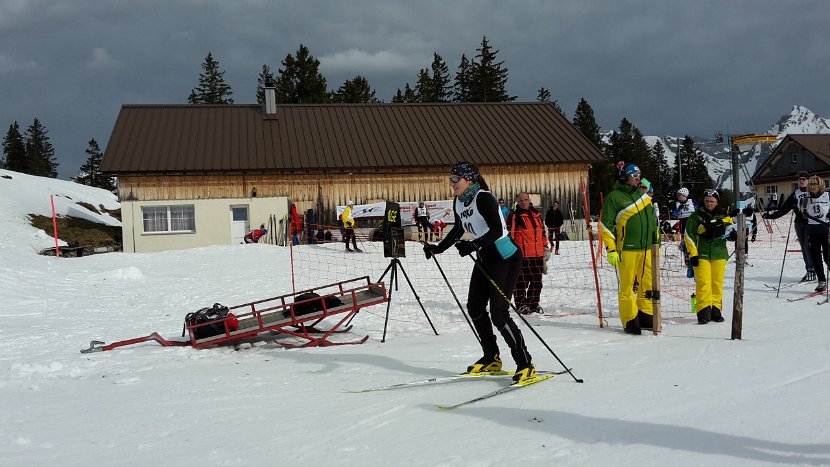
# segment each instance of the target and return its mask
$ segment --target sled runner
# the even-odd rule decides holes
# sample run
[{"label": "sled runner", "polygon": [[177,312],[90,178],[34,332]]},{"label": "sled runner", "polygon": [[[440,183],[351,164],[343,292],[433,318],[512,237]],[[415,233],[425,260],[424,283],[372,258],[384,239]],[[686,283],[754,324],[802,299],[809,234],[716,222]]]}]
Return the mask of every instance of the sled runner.
[{"label": "sled runner", "polygon": [[[186,320],[185,325],[190,339],[186,341],[165,339],[155,332],[147,336],[106,344],[101,341],[92,341],[89,348],[81,350],[82,353],[110,350],[119,347],[152,340],[163,346],[183,346],[190,345],[196,348],[235,342],[268,331],[272,334],[285,334],[307,341],[300,344],[276,341],[280,345],[287,347],[325,346],[364,343],[369,337],[349,342],[332,342],[328,338],[333,334],[350,329],[348,324],[361,308],[383,303],[389,300],[384,283],[372,284],[367,276],[358,278],[326,285],[315,288],[229,307],[230,314],[219,319],[198,323],[194,320]],[[325,330],[318,329],[317,325],[328,318],[332,319]],[[204,331],[209,328],[218,329],[217,333],[207,336]]]}]

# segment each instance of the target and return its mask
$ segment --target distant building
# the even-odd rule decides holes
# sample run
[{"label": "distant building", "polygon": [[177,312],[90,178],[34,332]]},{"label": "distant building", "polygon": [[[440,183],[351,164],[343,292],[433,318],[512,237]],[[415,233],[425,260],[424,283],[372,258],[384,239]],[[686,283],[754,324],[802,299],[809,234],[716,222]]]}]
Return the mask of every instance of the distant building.
[{"label": "distant building", "polygon": [[758,166],[752,178],[753,182],[756,187],[761,205],[767,208],[771,204],[780,205],[797,187],[796,179],[798,171],[805,171],[812,175],[817,175],[825,179],[825,185],[830,181],[830,134],[790,134],[785,136],[765,161]]},{"label": "distant building", "polygon": [[493,103],[274,105],[272,89],[266,89],[266,105],[123,105],[103,157],[102,170],[117,177],[122,208],[125,251],[155,251],[235,242],[239,233],[270,218],[282,219],[293,202],[301,212],[314,207],[320,223],[335,223],[335,208],[350,199],[359,205],[383,200],[408,201],[451,199],[447,177],[450,167],[459,160],[477,162],[496,196],[510,199],[521,191],[528,191],[537,207],[556,199],[580,207],[580,179],[586,178],[591,164],[602,160],[602,154],[549,103]]}]

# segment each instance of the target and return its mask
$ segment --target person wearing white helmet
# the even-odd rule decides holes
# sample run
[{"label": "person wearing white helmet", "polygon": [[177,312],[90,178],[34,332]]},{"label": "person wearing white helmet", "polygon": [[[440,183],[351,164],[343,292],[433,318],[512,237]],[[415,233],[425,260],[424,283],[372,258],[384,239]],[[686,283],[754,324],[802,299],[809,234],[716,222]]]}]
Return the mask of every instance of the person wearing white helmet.
[{"label": "person wearing white helmet", "polygon": [[677,199],[674,201],[671,212],[672,217],[679,220],[680,236],[680,248],[684,255],[684,261],[687,267],[689,264],[689,256],[684,243],[686,228],[686,224],[689,217],[697,210],[697,206],[689,196],[689,190],[685,187],[681,187],[676,194]]}]

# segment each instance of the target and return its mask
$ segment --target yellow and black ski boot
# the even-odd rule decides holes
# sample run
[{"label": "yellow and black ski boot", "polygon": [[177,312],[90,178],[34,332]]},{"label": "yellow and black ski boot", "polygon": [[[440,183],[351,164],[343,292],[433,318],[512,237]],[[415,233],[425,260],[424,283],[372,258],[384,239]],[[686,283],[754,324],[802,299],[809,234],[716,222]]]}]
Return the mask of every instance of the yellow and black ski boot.
[{"label": "yellow and black ski boot", "polygon": [[485,356],[481,358],[476,362],[467,368],[467,373],[470,374],[500,371],[502,368],[502,362],[498,354],[491,356]]},{"label": "yellow and black ski boot", "polygon": [[525,365],[519,365],[513,377],[514,383],[520,383],[533,378],[537,377],[537,373],[535,367],[532,363]]}]

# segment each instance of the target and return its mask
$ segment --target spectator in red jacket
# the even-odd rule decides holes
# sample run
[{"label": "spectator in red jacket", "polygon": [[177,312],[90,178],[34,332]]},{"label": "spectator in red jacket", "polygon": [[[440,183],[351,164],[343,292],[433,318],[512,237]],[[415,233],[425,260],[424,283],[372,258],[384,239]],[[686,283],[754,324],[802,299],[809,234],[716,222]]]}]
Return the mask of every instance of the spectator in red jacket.
[{"label": "spectator in red jacket", "polygon": [[244,240],[245,243],[258,243],[263,236],[267,235],[268,231],[263,224],[257,229],[251,231],[245,235]]},{"label": "spectator in red jacket", "polygon": [[531,205],[528,193],[522,191],[517,197],[517,207],[508,217],[507,224],[509,235],[522,252],[522,266],[514,294],[515,304],[520,313],[527,314],[542,311],[539,305],[540,296],[542,287],[542,278],[545,263],[550,254],[541,212]]}]

